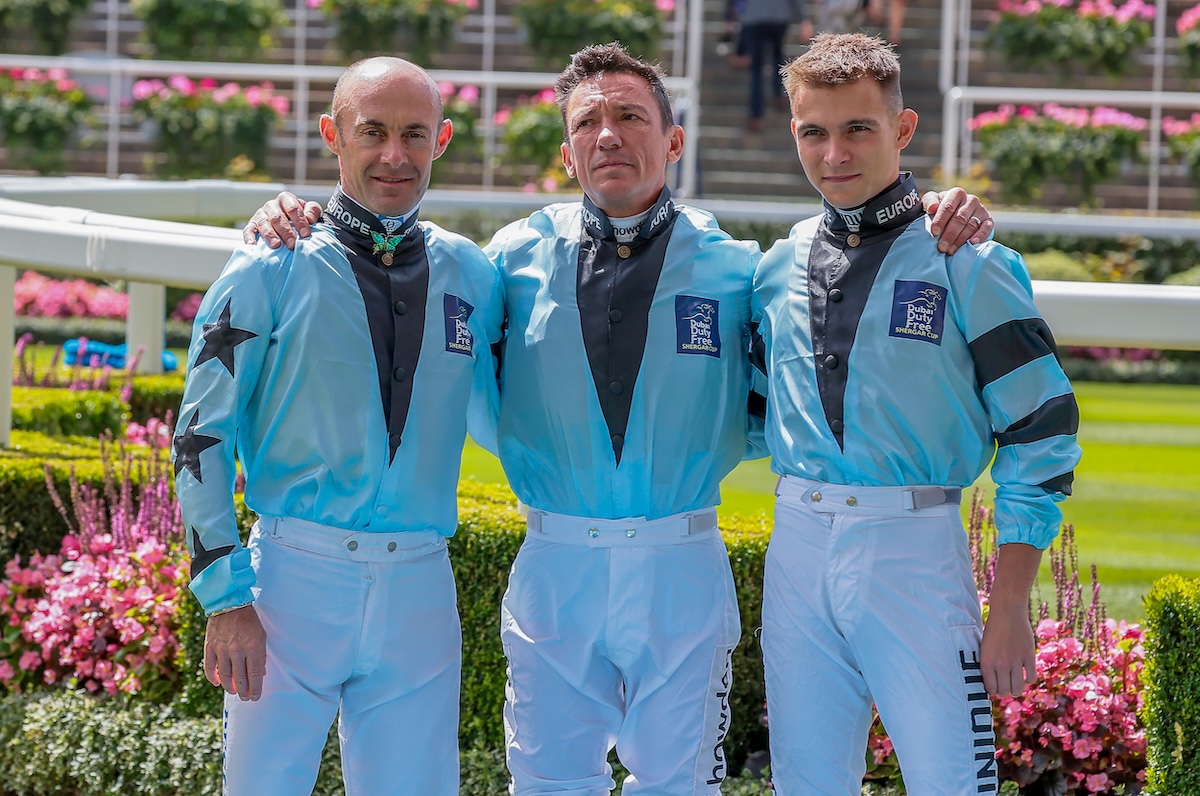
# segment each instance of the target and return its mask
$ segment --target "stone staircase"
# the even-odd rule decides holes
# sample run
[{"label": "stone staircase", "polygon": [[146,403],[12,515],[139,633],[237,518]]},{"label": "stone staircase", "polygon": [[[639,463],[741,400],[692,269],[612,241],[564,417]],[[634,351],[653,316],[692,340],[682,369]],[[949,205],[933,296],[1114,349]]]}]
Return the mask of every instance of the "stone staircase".
[{"label": "stone staircase", "polygon": [[[699,148],[701,193],[704,197],[811,201],[817,195],[802,173],[788,128],[786,111],[768,109],[766,130],[752,134],[746,130],[748,78],[746,70],[733,68],[717,51],[724,0],[703,0],[705,17],[700,130],[688,143]],[[902,158],[902,167],[915,173],[922,185],[932,186],[940,163],[942,99],[938,86],[941,0],[909,0],[901,52],[906,103],[919,113],[918,134]],[[326,153],[315,133],[317,115],[327,107],[333,83],[314,82],[310,90],[310,113],[306,119],[291,122],[274,140],[267,170],[277,179],[291,181],[298,136],[303,136],[308,183],[332,182],[336,177],[336,161]],[[88,16],[73,31],[72,53],[105,54],[112,28],[116,31],[117,52],[126,57],[146,57],[148,48],[139,41],[141,24],[130,12],[129,0],[117,0],[114,27],[110,3],[94,2]],[[294,64],[301,56],[309,64],[337,65],[343,63],[330,44],[332,24],[317,12],[308,11],[303,42],[294,26],[280,32],[264,62]],[[971,26],[974,44],[969,73],[973,85],[1044,87],[1047,83],[1045,75],[1013,73],[978,46],[998,0],[977,0]],[[517,72],[540,71],[508,13],[513,0],[497,0],[500,14],[495,32],[497,70]],[[474,71],[482,68],[484,18],[473,13],[461,28],[456,41],[436,56],[432,68]],[[1100,197],[1105,208],[1145,209],[1148,177],[1135,166],[1124,179],[1101,188]],[[126,112],[122,114],[119,173],[145,175],[148,141]],[[480,185],[481,158],[458,157],[438,166],[437,181],[440,187],[467,187]],[[1162,209],[1191,210],[1197,193],[1180,169],[1168,167],[1162,179]],[[1116,83],[1086,76],[1070,81],[1073,88],[1150,89],[1153,64],[1148,49],[1136,75]],[[103,143],[75,155],[69,167],[77,174],[105,174],[106,167]],[[1173,22],[1194,0],[1168,0],[1169,31],[1173,34]],[[1069,204],[1064,191],[1050,185],[1043,202],[1050,206]],[[1166,90],[1191,90],[1196,88],[1167,70]],[[519,187],[530,175],[500,175],[497,187]],[[804,51],[794,29],[787,44],[789,58]],[[0,171],[20,172],[20,164],[11,163],[0,148]],[[522,91],[501,91],[500,104],[513,103]],[[289,13],[294,20],[306,0],[288,0]],[[277,79],[276,89],[294,94],[295,84]],[[663,63],[672,63],[671,43],[665,43]],[[985,191],[986,183],[974,183],[968,187]],[[1148,110],[1129,109],[1146,117]]]}]

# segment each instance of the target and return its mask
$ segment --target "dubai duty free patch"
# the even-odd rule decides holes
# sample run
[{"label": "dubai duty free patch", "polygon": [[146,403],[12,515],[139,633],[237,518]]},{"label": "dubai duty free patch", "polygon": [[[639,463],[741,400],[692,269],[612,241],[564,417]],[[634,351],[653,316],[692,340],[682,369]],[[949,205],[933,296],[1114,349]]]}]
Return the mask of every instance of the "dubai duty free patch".
[{"label": "dubai duty free patch", "polygon": [[720,357],[721,344],[719,332],[719,300],[683,295],[676,295],[675,302],[677,337],[677,353],[705,355],[715,357]]},{"label": "dubai duty free patch", "polygon": [[947,295],[947,289],[938,285],[922,281],[911,280],[896,280],[895,284],[889,336],[904,339],[919,340],[941,346]]},{"label": "dubai duty free patch", "polygon": [[471,355],[472,351],[473,337],[468,325],[469,319],[474,310],[473,306],[460,298],[448,293],[444,293],[444,318],[446,342],[446,351],[460,354]]}]

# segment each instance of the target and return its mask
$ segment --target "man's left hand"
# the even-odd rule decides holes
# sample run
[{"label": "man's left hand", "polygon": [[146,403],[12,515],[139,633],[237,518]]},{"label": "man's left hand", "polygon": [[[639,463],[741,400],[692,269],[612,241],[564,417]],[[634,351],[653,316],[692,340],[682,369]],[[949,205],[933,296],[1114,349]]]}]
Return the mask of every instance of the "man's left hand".
[{"label": "man's left hand", "polygon": [[977,196],[968,193],[961,188],[956,187],[944,192],[926,192],[922,198],[922,203],[927,213],[932,217],[931,233],[939,238],[938,251],[952,255],[967,242],[977,245],[987,240],[994,228],[992,217]]}]

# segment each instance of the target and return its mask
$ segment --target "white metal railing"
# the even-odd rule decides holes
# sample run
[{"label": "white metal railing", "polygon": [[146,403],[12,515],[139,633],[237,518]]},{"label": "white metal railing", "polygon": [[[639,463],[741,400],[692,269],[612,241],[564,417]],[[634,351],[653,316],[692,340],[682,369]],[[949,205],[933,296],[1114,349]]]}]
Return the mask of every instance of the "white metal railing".
[{"label": "white metal railing", "polygon": [[942,174],[949,179],[968,170],[962,167],[970,161],[972,136],[967,122],[973,113],[974,103],[1037,103],[1060,102],[1096,105],[1100,104],[1149,109],[1147,154],[1148,173],[1147,211],[1154,214],[1159,208],[1162,159],[1163,153],[1162,130],[1163,109],[1170,108],[1193,110],[1200,109],[1200,94],[1192,92],[1164,92],[1167,6],[1166,0],[1155,0],[1155,7],[1151,91],[1059,89],[1054,88],[983,87],[970,85],[969,68],[972,44],[971,29],[972,0],[942,0],[942,18],[939,81],[944,100],[941,163]]},{"label": "white metal railing", "polygon": [[[209,218],[247,215],[285,186],[215,181],[184,183],[125,182],[90,178],[57,180],[20,179],[0,181],[0,332],[0,373],[11,373],[13,365],[15,272],[18,266],[77,276],[127,280],[131,286],[127,339],[130,349],[145,347],[140,369],[156,373],[161,366],[165,285],[205,289],[217,276],[240,239],[239,230],[107,214],[94,208],[139,209],[158,216]],[[1200,350],[1200,287],[1117,284],[1034,282],[1035,301],[1062,344],[1126,346]],[[1099,235],[1139,234],[1148,236],[1200,239],[1200,220],[1020,213],[996,213],[997,224],[1003,229]],[[427,213],[467,208],[511,212],[532,210],[554,197],[506,193],[490,194],[474,191],[430,191],[423,205]],[[820,211],[814,203],[697,202],[725,219],[766,221],[797,220]],[[8,443],[11,426],[11,379],[0,382],[0,446]],[[292,186],[299,195],[325,200],[330,187]],[[73,204],[55,207],[10,199],[5,196]]]}]

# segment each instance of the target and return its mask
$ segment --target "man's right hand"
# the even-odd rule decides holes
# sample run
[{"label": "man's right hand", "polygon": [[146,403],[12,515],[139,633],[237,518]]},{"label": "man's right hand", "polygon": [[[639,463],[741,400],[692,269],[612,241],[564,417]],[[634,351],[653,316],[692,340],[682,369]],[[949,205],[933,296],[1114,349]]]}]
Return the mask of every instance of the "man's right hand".
[{"label": "man's right hand", "polygon": [[204,669],[206,678],[214,685],[221,686],[230,694],[235,694],[243,701],[257,701],[261,695],[266,661],[266,633],[252,604],[208,618],[204,649]]},{"label": "man's right hand", "polygon": [[248,244],[254,244],[259,234],[271,249],[278,248],[281,243],[294,250],[297,238],[309,237],[311,224],[319,220],[322,211],[321,204],[314,202],[303,202],[294,194],[286,191],[280,193],[276,199],[267,201],[262,208],[255,212],[243,230],[243,241]]}]

